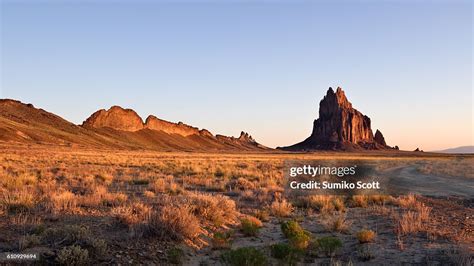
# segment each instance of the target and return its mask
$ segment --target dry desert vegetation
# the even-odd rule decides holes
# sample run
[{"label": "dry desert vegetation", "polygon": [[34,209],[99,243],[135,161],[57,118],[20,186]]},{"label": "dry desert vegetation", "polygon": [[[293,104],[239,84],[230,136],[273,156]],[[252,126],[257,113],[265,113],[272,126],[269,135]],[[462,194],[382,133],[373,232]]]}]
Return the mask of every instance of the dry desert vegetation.
[{"label": "dry desert vegetation", "polygon": [[283,164],[286,159],[329,160],[337,156],[340,161],[356,159],[376,162],[380,171],[393,169],[405,165],[412,167],[423,176],[433,174],[472,180],[474,157],[401,156],[341,153],[296,154],[282,153],[231,153],[221,154],[199,153],[166,153],[143,151],[93,150],[75,148],[19,145],[2,145],[0,155],[0,252],[23,252],[40,254],[39,264],[84,265],[94,264],[197,265],[296,265],[302,264],[343,265],[371,264],[472,265],[474,245],[474,203],[472,197],[453,196],[430,197],[411,194],[400,196],[377,195],[367,196],[309,196],[288,198],[284,192]]}]

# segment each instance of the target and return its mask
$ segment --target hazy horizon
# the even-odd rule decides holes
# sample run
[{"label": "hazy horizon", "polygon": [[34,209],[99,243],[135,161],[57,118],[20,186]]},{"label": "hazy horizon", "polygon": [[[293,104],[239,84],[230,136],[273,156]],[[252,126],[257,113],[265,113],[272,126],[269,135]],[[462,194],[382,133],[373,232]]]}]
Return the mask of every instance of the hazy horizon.
[{"label": "hazy horizon", "polygon": [[205,1],[172,3],[156,1],[125,2],[115,1],[98,4],[74,1],[67,3],[51,2],[1,1],[1,77],[0,98],[14,98],[54,113],[76,124],[80,124],[95,111],[117,105],[135,110],[143,119],[152,114],[169,121],[186,123],[219,134],[236,136],[242,131],[249,132],[258,142],[271,147],[292,145],[310,136],[314,119],[318,118],[319,103],[329,87],[342,87],[355,108],[371,118],[373,131],[380,128],[390,146],[398,145],[403,150],[423,149],[427,151],[473,145],[472,42],[472,5],[471,1],[403,2],[302,2],[214,3]]}]

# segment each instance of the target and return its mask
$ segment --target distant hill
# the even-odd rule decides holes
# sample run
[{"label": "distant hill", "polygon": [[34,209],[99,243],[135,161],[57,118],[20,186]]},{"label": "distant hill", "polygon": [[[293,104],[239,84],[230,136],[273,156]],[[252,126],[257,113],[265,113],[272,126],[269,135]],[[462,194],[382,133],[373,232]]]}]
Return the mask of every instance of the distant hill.
[{"label": "distant hill", "polygon": [[140,149],[167,151],[262,151],[271,149],[256,142],[248,133],[242,132],[239,137],[231,137],[219,135],[214,135],[206,129],[200,129],[185,124],[181,122],[177,123],[169,122],[150,115],[144,123],[135,111],[117,106],[113,106],[108,110],[99,110],[86,119],[82,125],[76,125],[56,115],[35,107],[31,104],[25,104],[15,100],[5,99],[0,99],[0,141],[18,143],[24,143],[49,144],[65,146],[77,146],[97,148]]},{"label": "distant hill", "polygon": [[474,146],[460,146],[460,147],[445,149],[446,150],[435,151],[433,152],[444,153],[450,153],[455,154],[453,153],[460,154],[469,154],[474,153]]}]

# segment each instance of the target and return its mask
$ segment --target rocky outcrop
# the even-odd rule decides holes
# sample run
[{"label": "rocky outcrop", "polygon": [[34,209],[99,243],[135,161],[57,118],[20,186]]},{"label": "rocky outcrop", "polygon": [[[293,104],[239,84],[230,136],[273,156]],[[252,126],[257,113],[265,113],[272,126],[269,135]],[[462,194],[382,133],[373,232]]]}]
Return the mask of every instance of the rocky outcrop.
[{"label": "rocky outcrop", "polygon": [[242,141],[250,143],[255,143],[255,141],[252,137],[252,136],[247,133],[248,132],[241,131],[241,133],[238,139],[240,141]]},{"label": "rocky outcrop", "polygon": [[143,122],[139,115],[134,111],[130,109],[125,109],[119,106],[113,106],[108,110],[102,109],[92,114],[87,120],[83,122],[83,126],[86,127],[100,128],[105,127],[125,131],[137,131],[143,129]]},{"label": "rocky outcrop", "polygon": [[206,137],[212,138],[216,138],[215,137],[211,132],[206,129],[202,129],[199,131],[199,135]]},{"label": "rocky outcrop", "polygon": [[329,88],[324,98],[320,101],[319,110],[319,118],[314,121],[312,134],[304,141],[292,146],[280,148],[286,150],[338,150],[361,149],[383,149],[387,147],[382,132],[378,131],[375,138],[371,128],[371,121],[369,117],[356,110],[348,100],[343,90],[338,87],[335,93],[331,87]]},{"label": "rocky outcrop", "polygon": [[160,119],[152,115],[151,115],[147,117],[144,127],[153,130],[162,131],[169,134],[177,134],[182,136],[199,135],[201,134],[198,128],[190,126],[181,122],[175,123],[174,123]]},{"label": "rocky outcrop", "polygon": [[386,147],[387,145],[384,138],[383,134],[377,129],[375,134],[374,137],[375,142],[382,146]]}]

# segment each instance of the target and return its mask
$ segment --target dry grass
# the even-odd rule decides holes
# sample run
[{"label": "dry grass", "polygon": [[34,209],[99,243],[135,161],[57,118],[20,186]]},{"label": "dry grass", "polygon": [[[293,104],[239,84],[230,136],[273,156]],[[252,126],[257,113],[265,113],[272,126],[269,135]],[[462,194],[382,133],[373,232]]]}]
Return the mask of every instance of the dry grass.
[{"label": "dry grass", "polygon": [[352,195],[351,202],[353,207],[360,207],[364,208],[368,207],[369,201],[369,197],[365,195],[354,195],[353,197]]},{"label": "dry grass", "polygon": [[422,230],[423,226],[422,221],[420,217],[416,212],[412,211],[408,211],[408,212],[403,213],[399,219],[398,220],[398,226],[397,230],[403,235],[416,233]]},{"label": "dry grass", "polygon": [[278,217],[289,217],[291,214],[293,210],[293,205],[284,199],[282,200],[277,200],[272,203],[270,208],[273,215],[277,216]]},{"label": "dry grass", "polygon": [[346,217],[346,215],[342,214],[338,215],[328,216],[324,216],[322,222],[325,226],[327,230],[335,232],[343,233],[347,233],[352,223],[352,222],[348,221]]},{"label": "dry grass", "polygon": [[61,192],[56,192],[51,195],[50,199],[50,203],[48,207],[48,208],[52,213],[56,214],[62,212],[70,211],[75,209],[77,205],[77,199],[76,195],[69,191],[65,191]]},{"label": "dry grass", "polygon": [[361,243],[367,243],[372,242],[375,240],[376,234],[375,232],[371,230],[364,229],[358,232],[357,232],[356,236],[360,244]]},{"label": "dry grass", "polygon": [[111,214],[121,223],[126,225],[130,227],[148,220],[151,213],[151,208],[148,206],[140,202],[134,202],[132,203],[123,205],[116,207],[111,210]]},{"label": "dry grass", "polygon": [[153,236],[155,235],[163,239],[171,238],[176,240],[193,239],[199,236],[202,230],[198,218],[192,214],[188,207],[184,206],[165,206],[158,211],[152,213],[147,222],[150,232]]},{"label": "dry grass", "polygon": [[404,196],[399,197],[395,202],[401,207],[407,209],[413,209],[417,206],[418,202],[415,195],[411,194],[410,195]]},{"label": "dry grass", "polygon": [[3,210],[9,214],[13,214],[30,211],[35,208],[38,201],[34,194],[30,191],[26,189],[17,189],[10,191],[5,189],[0,196],[0,205]]}]

